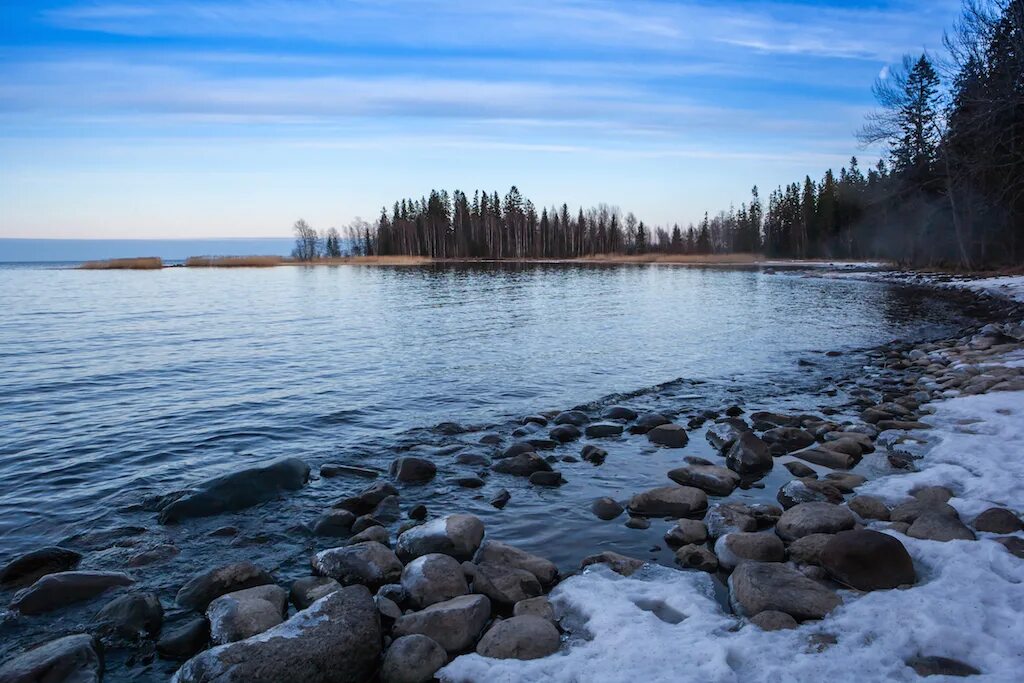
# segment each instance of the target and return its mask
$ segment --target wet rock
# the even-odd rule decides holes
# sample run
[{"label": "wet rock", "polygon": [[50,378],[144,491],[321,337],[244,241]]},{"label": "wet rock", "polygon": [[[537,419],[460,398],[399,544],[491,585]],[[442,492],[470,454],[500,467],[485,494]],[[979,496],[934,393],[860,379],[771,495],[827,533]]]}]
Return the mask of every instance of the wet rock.
[{"label": "wet rock", "polygon": [[548,462],[534,452],[528,452],[499,460],[491,467],[495,472],[520,476],[528,477],[535,472],[544,471],[551,471],[552,469]]},{"label": "wet rock", "polygon": [[516,603],[513,608],[513,616],[519,616],[530,615],[542,618],[550,622],[555,623],[556,619],[554,609],[549,599],[544,596],[539,596],[522,600]]},{"label": "wet rock", "polygon": [[321,477],[330,478],[345,476],[349,476],[370,479],[377,478],[381,473],[375,470],[367,468],[340,464],[322,464],[319,471]]},{"label": "wet rock", "polygon": [[491,498],[490,504],[497,509],[503,509],[510,500],[511,496],[507,489],[502,488]]},{"label": "wet rock", "polygon": [[655,427],[669,423],[670,421],[667,417],[659,413],[645,413],[637,418],[635,424],[631,427],[629,431],[634,434],[645,434]]},{"label": "wet rock", "polygon": [[431,461],[421,458],[409,456],[405,456],[397,459],[392,462],[389,471],[390,475],[400,481],[407,483],[420,483],[429,481],[436,476],[436,465]]},{"label": "wet rock", "polygon": [[551,439],[560,443],[566,443],[578,439],[581,435],[580,429],[571,424],[563,424],[553,428],[548,432]]},{"label": "wet rock", "polygon": [[726,463],[728,468],[741,474],[765,472],[773,468],[773,457],[770,452],[767,444],[750,431],[741,433],[728,450],[726,456]]},{"label": "wet rock", "polygon": [[814,533],[797,539],[788,545],[789,558],[791,562],[804,565],[819,565],[821,553],[828,542],[833,538],[833,534],[819,533]]},{"label": "wet rock", "polygon": [[209,640],[209,623],[205,617],[193,617],[172,629],[165,629],[161,637],[156,644],[156,650],[161,658],[174,660],[186,660],[207,647]]},{"label": "wet rock", "polygon": [[401,583],[413,608],[419,609],[469,593],[469,589],[460,564],[457,560],[447,555],[436,553],[432,553],[416,558],[405,567],[401,575]]},{"label": "wet rock", "polygon": [[426,554],[439,553],[449,555],[461,561],[470,559],[480,546],[484,533],[484,525],[476,516],[463,514],[455,514],[435,519],[409,530],[399,536],[396,546],[398,557],[407,562]]},{"label": "wet rock", "polygon": [[843,493],[851,493],[859,486],[866,482],[866,477],[848,472],[833,472],[826,475],[823,481],[828,484],[836,488]]},{"label": "wet rock", "polygon": [[548,420],[544,416],[538,415],[530,415],[524,417],[520,420],[521,424],[525,425],[532,424],[536,424],[540,426],[545,426],[548,424]]},{"label": "wet rock", "polygon": [[378,594],[373,598],[380,614],[384,619],[385,626],[388,626],[402,616],[403,612],[397,603],[388,598]]},{"label": "wet rock", "polygon": [[848,502],[848,508],[864,519],[872,519],[886,521],[890,520],[890,513],[888,508],[882,500],[876,497],[867,495],[857,495]]},{"label": "wet rock", "polygon": [[677,547],[694,544],[702,544],[706,542],[708,537],[708,529],[704,522],[698,520],[686,519],[680,519],[673,528],[666,532],[664,538],[666,543],[671,547]]},{"label": "wet rock", "polygon": [[26,615],[36,615],[51,611],[72,603],[87,600],[97,596],[111,588],[130,585],[135,582],[128,575],[118,572],[82,571],[68,571],[45,575],[17,593],[10,604],[10,608]]},{"label": "wet rock", "polygon": [[[390,524],[396,522],[401,519],[400,498],[396,495],[386,497],[377,504],[369,515],[381,524]],[[354,522],[353,529],[358,531]]]},{"label": "wet rock", "polygon": [[227,538],[236,536],[240,531],[235,526],[223,526],[211,531],[208,535],[209,537],[218,538]]},{"label": "wet rock", "polygon": [[492,464],[492,459],[486,455],[479,453],[467,452],[465,453],[459,453],[455,458],[455,463],[475,467],[490,467]]},{"label": "wet rock", "polygon": [[601,520],[609,521],[614,519],[621,515],[624,509],[617,501],[609,497],[601,497],[593,501],[591,508],[592,513]]},{"label": "wet rock", "polygon": [[[853,431],[829,431],[824,434],[824,438],[826,443],[843,441],[852,442],[856,445],[860,453],[863,454],[874,452],[875,449],[871,434]],[[872,433],[877,436],[877,431],[871,426]],[[837,450],[845,451],[846,446],[844,445]]]},{"label": "wet rock", "polygon": [[386,546],[377,542],[369,541],[353,545],[324,550],[314,555],[311,561],[312,569],[319,575],[336,579],[343,585],[361,584],[374,587],[399,580],[404,567],[394,552]]},{"label": "wet rock", "polygon": [[676,560],[682,567],[713,573],[718,570],[719,564],[718,559],[713,552],[702,545],[691,544],[682,547],[677,550],[675,554]]},{"label": "wet rock", "polygon": [[479,635],[490,618],[491,604],[488,598],[482,595],[465,595],[443,602],[434,604],[420,611],[406,614],[396,620],[392,632],[396,638],[412,634],[420,634],[429,637],[439,644],[450,654],[462,653],[472,647]]},{"label": "wet rock", "polygon": [[1022,529],[1024,525],[1019,517],[1010,510],[1003,508],[989,508],[980,514],[974,519],[973,524],[974,528],[979,531],[992,533],[1007,534],[1013,533]]},{"label": "wet rock", "polygon": [[484,634],[477,646],[476,651],[479,655],[491,658],[529,660],[545,657],[557,652],[560,646],[560,637],[558,631],[549,620],[530,615],[522,615],[503,620],[496,623]]},{"label": "wet rock", "polygon": [[797,479],[789,482],[782,486],[777,494],[776,498],[785,510],[799,504],[818,501],[838,504],[843,501],[843,495],[837,488],[827,481]]},{"label": "wet rock", "polygon": [[484,542],[474,556],[473,561],[478,564],[496,564],[524,570],[534,575],[542,586],[550,586],[557,580],[558,572],[556,565],[544,558],[499,541],[488,540]]},{"label": "wet rock", "polygon": [[376,671],[381,651],[381,632],[379,616],[370,592],[364,586],[352,586],[329,594],[287,621],[257,636],[207,650],[187,662],[175,675],[172,683],[280,683],[284,681],[302,681],[306,683],[365,683]]},{"label": "wet rock", "polygon": [[689,442],[688,436],[684,428],[674,423],[669,423],[653,427],[647,433],[648,440],[655,444],[672,448],[682,448]]},{"label": "wet rock", "polygon": [[783,562],[786,558],[786,550],[781,540],[773,533],[758,533],[736,532],[720,537],[716,542],[714,551],[720,566],[728,570],[732,569],[744,561],[773,562]]},{"label": "wet rock", "polygon": [[797,621],[787,614],[782,612],[771,610],[766,610],[751,617],[750,621],[763,630],[768,631],[785,630],[794,629],[798,627]]},{"label": "wet rock", "polygon": [[388,530],[384,527],[375,524],[363,530],[349,538],[345,545],[354,545],[365,542],[371,541],[379,543],[390,548],[390,536]]},{"label": "wet rock", "polygon": [[849,469],[855,466],[860,460],[860,455],[855,456],[845,453],[820,446],[815,446],[791,453],[792,456],[811,463],[835,469]]},{"label": "wet rock", "polygon": [[911,557],[901,542],[890,535],[870,530],[863,529],[844,531],[836,534],[829,539],[820,553],[820,564],[835,581],[862,591],[894,588],[915,583],[916,575]]},{"label": "wet rock", "polygon": [[44,576],[48,574],[70,571],[77,567],[82,557],[80,553],[69,549],[55,546],[49,546],[32,551],[19,556],[8,563],[0,573],[0,585],[7,587],[27,586]]},{"label": "wet rock", "polygon": [[346,498],[334,504],[333,508],[340,508],[349,511],[358,516],[366,515],[372,513],[382,501],[393,496],[398,496],[399,492],[389,481],[379,481],[365,488],[353,497]]},{"label": "wet rock", "polygon": [[469,488],[474,489],[483,487],[485,485],[485,481],[481,478],[476,476],[464,476],[451,479],[452,483],[463,488]]},{"label": "wet rock", "polygon": [[581,456],[584,461],[589,462],[595,465],[600,465],[604,463],[608,455],[607,451],[601,448],[588,444],[581,449]]},{"label": "wet rock", "polygon": [[803,429],[795,427],[776,427],[764,432],[761,438],[772,448],[773,452],[787,453],[805,448],[815,443],[815,436]]},{"label": "wet rock", "polygon": [[729,469],[712,465],[692,465],[678,468],[668,471],[668,477],[680,485],[699,488],[709,494],[719,496],[729,496],[740,482],[740,476],[735,472]]},{"label": "wet rock", "polygon": [[952,491],[946,487],[942,486],[927,486],[913,489],[911,493],[914,499],[926,505],[936,505],[948,502],[954,495]]},{"label": "wet rock", "polygon": [[618,423],[601,422],[591,424],[586,427],[584,433],[589,438],[606,438],[619,436],[623,433],[624,429],[623,425]]},{"label": "wet rock", "polygon": [[717,422],[709,427],[705,435],[708,442],[717,450],[721,453],[725,453],[732,447],[742,434],[747,433],[749,430],[746,424],[738,420],[726,420]]},{"label": "wet rock", "polygon": [[493,432],[483,434],[478,440],[478,443],[485,445],[499,445],[502,443],[503,439],[501,435]]},{"label": "wet rock", "polygon": [[853,528],[855,519],[848,509],[824,502],[809,502],[797,505],[785,511],[780,518],[776,526],[776,533],[785,541],[793,541],[799,538],[815,533],[828,533],[832,534]]},{"label": "wet rock", "polygon": [[428,512],[427,507],[422,504],[417,504],[408,511],[408,517],[413,520],[420,521],[426,519]]},{"label": "wet rock", "polygon": [[935,511],[929,511],[920,515],[911,525],[906,533],[910,537],[944,542],[954,540],[976,540],[975,534],[961,522],[958,515]]},{"label": "wet rock", "polygon": [[436,672],[446,664],[448,659],[446,651],[437,642],[426,636],[418,634],[399,637],[390,646],[385,654],[380,674],[380,683],[428,683],[434,680]]},{"label": "wet rock", "polygon": [[581,561],[580,570],[584,569],[589,566],[596,564],[601,564],[605,565],[614,572],[627,577],[631,575],[644,566],[645,562],[639,559],[630,557],[611,551],[605,551],[585,558]]},{"label": "wet rock", "polygon": [[102,652],[91,635],[77,634],[63,637],[18,654],[0,665],[0,680],[4,683],[92,683],[102,680],[103,660]]},{"label": "wet rock", "polygon": [[768,429],[775,427],[796,427],[800,426],[801,421],[799,416],[795,416],[766,411],[756,411],[749,416],[754,425],[755,429],[761,430]]},{"label": "wet rock", "polygon": [[736,531],[745,532],[757,531],[758,524],[750,510],[745,505],[733,503],[721,503],[713,506],[709,509],[704,519],[710,538],[715,539],[727,533]]},{"label": "wet rock", "polygon": [[331,577],[310,576],[298,579],[292,583],[289,594],[289,599],[298,611],[305,609],[324,596],[341,589],[341,584]]},{"label": "wet rock", "polygon": [[635,495],[631,498],[627,507],[631,514],[642,516],[659,517],[685,517],[702,516],[707,509],[708,504],[706,494],[697,488],[681,486],[667,486],[655,488]]},{"label": "wet rock", "polygon": [[96,631],[104,637],[111,637],[125,641],[134,642],[147,638],[153,638],[158,635],[163,624],[164,610],[157,595],[151,592],[136,592],[117,597],[102,608],[94,619]]},{"label": "wet rock", "polygon": [[435,432],[443,435],[452,436],[468,432],[470,429],[458,423],[447,421],[440,423],[433,428]]},{"label": "wet rock", "polygon": [[924,422],[909,420],[882,420],[876,423],[876,426],[880,432],[891,430],[924,430],[929,429],[932,427]]},{"label": "wet rock", "polygon": [[554,419],[555,425],[570,425],[580,427],[587,424],[590,420],[589,416],[584,412],[575,410],[570,410],[558,414]]},{"label": "wet rock", "polygon": [[283,622],[287,609],[288,592],[276,585],[264,585],[238,591],[221,596],[211,602],[207,610],[207,617],[210,623],[211,639],[215,645],[221,645],[242,640],[263,632]]},{"label": "wet rock", "polygon": [[557,487],[562,485],[564,481],[560,472],[556,471],[548,472],[535,472],[529,476],[529,483],[536,486]]},{"label": "wet rock", "polygon": [[821,619],[842,602],[836,594],[783,563],[746,562],[739,565],[729,578],[730,596],[734,607],[738,613],[750,617],[769,610],[788,614],[798,621],[810,619]]},{"label": "wet rock", "polygon": [[604,411],[602,415],[603,419],[616,420],[621,420],[630,421],[636,419],[638,415],[637,412],[627,407],[619,406],[611,406]]},{"label": "wet rock", "polygon": [[536,453],[536,447],[527,442],[516,442],[503,451],[497,459],[503,459],[510,458],[527,453]]},{"label": "wet rock", "polygon": [[132,556],[127,560],[126,565],[130,567],[138,567],[165,562],[177,556],[181,552],[176,546],[169,544],[160,544],[149,549],[138,553]]},{"label": "wet rock", "polygon": [[926,513],[933,513],[957,517],[958,514],[955,509],[945,503],[929,501],[912,500],[912,501],[898,505],[892,508],[890,512],[890,520],[895,522],[912,524],[917,518]]},{"label": "wet rock", "polygon": [[650,528],[650,521],[643,517],[636,517],[630,516],[625,523],[626,528],[641,530]]},{"label": "wet rock", "polygon": [[477,564],[466,562],[463,569],[472,577],[473,592],[485,595],[496,605],[510,606],[520,601],[541,595],[543,590],[535,575],[526,570],[499,564],[484,562]]},{"label": "wet rock", "polygon": [[324,513],[314,522],[313,529],[313,533],[318,536],[337,537],[343,537],[349,535],[356,518],[354,514],[344,509],[331,509]]},{"label": "wet rock", "polygon": [[953,659],[935,656],[918,656],[906,660],[907,666],[911,668],[920,676],[924,677],[937,675],[963,677],[982,674],[980,670],[966,663]]},{"label": "wet rock", "polygon": [[201,484],[194,490],[172,502],[160,511],[158,519],[161,524],[173,524],[189,518],[203,517],[247,508],[278,497],[285,492],[298,490],[307,483],[309,476],[309,465],[296,458],[284,458],[272,462],[265,466],[248,468],[211,479]]}]

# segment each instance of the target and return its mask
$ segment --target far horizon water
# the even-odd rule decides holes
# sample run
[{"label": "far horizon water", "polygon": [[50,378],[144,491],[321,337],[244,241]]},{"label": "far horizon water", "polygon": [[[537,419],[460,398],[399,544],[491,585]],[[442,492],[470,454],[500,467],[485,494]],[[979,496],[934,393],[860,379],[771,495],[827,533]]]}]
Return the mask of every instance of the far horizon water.
[{"label": "far horizon water", "polygon": [[159,257],[167,261],[182,261],[191,256],[290,255],[295,241],[290,237],[274,238],[221,238],[199,239],[64,239],[0,238],[0,263],[69,263],[114,258]]}]

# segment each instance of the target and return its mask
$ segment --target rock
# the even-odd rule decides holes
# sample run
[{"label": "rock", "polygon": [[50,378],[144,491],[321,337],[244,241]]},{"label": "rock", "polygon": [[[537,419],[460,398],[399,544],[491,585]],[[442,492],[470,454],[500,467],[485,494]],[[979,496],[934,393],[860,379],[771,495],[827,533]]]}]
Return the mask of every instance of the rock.
[{"label": "rock", "polygon": [[544,416],[538,415],[529,415],[521,418],[520,423],[524,425],[532,424],[536,424],[541,426],[545,426],[548,424],[548,420]]},{"label": "rock", "polygon": [[712,465],[692,465],[674,469],[668,472],[668,477],[680,485],[696,487],[703,490],[708,494],[720,496],[729,496],[740,482],[740,476],[736,473],[729,469]]},{"label": "rock", "polygon": [[261,467],[248,468],[211,479],[201,484],[194,490],[170,503],[160,511],[158,519],[161,524],[173,524],[189,518],[203,517],[247,508],[275,498],[284,492],[298,490],[307,483],[309,476],[309,466],[298,458],[282,458]]},{"label": "rock", "polygon": [[836,582],[863,591],[894,588],[915,583],[916,575],[912,559],[901,542],[890,535],[870,530],[863,529],[844,531],[836,534],[830,538],[821,551],[820,564]]},{"label": "rock", "polygon": [[890,520],[894,522],[912,523],[923,514],[928,513],[934,513],[954,517],[958,517],[956,510],[947,504],[928,501],[913,500],[909,502],[898,505],[891,509],[890,514]]},{"label": "rock", "polygon": [[489,457],[481,453],[465,452],[467,453],[459,453],[455,458],[455,462],[458,464],[477,467],[491,467],[493,460]]},{"label": "rock", "polygon": [[920,676],[925,677],[935,675],[963,677],[982,674],[980,670],[970,665],[954,659],[935,656],[918,656],[906,660],[907,666],[911,668]]},{"label": "rock", "polygon": [[581,457],[584,461],[589,462],[595,465],[600,465],[604,463],[608,455],[607,451],[599,447],[588,444],[581,449]]},{"label": "rock", "polygon": [[493,497],[490,502],[492,506],[498,509],[503,509],[510,500],[511,496],[507,489],[502,488]]},{"label": "rock", "polygon": [[712,573],[718,570],[719,562],[715,554],[702,545],[691,544],[682,547],[677,550],[675,554],[676,560],[684,567]]},{"label": "rock", "polygon": [[476,651],[479,655],[491,658],[529,660],[545,657],[557,652],[560,646],[559,632],[550,621],[533,615],[521,615],[497,622],[484,634],[477,646]]},{"label": "rock", "polygon": [[540,617],[555,624],[556,620],[554,609],[549,599],[544,596],[539,596],[522,600],[516,603],[513,608],[513,616],[519,616],[530,615]]},{"label": "rock", "polygon": [[399,536],[396,546],[397,556],[406,562],[429,553],[440,553],[449,555],[461,561],[470,559],[480,546],[484,533],[484,525],[476,516],[463,514],[455,514],[432,520],[405,532]]},{"label": "rock", "polygon": [[101,679],[103,668],[103,658],[102,653],[93,637],[87,634],[74,634],[54,640],[14,656],[0,666],[0,680],[4,683],[98,683]]},{"label": "rock", "polygon": [[298,579],[292,583],[288,598],[298,611],[305,609],[324,596],[341,589],[341,584],[331,577],[310,576]]},{"label": "rock", "polygon": [[658,426],[670,423],[670,420],[665,416],[659,413],[645,413],[637,418],[636,423],[630,428],[630,432],[636,434],[646,434],[652,429]]},{"label": "rock", "polygon": [[561,486],[564,481],[560,472],[556,471],[548,472],[535,472],[529,476],[529,483],[536,486],[556,487]]},{"label": "rock", "polygon": [[589,566],[595,564],[604,564],[614,572],[627,577],[631,575],[644,566],[645,561],[623,555],[612,551],[605,551],[585,558],[581,561],[580,570],[584,569]]},{"label": "rock", "polygon": [[974,519],[973,524],[974,528],[979,531],[986,532],[1004,534],[1009,534],[1024,529],[1024,525],[1021,520],[1011,511],[1004,508],[989,508],[980,514]]},{"label": "rock", "polygon": [[667,544],[671,547],[677,547],[694,544],[702,544],[706,542],[708,537],[708,530],[706,525],[702,521],[689,519],[680,519],[673,528],[666,532],[664,538]]},{"label": "rock", "polygon": [[401,585],[405,589],[413,608],[419,609],[469,593],[469,588],[459,562],[450,556],[438,553],[431,553],[417,558],[406,566],[401,575]]},{"label": "rock", "polygon": [[797,479],[789,482],[782,486],[777,494],[776,498],[785,510],[801,503],[814,502],[825,502],[837,504],[843,502],[843,495],[838,489],[827,481]]},{"label": "rock", "polygon": [[953,496],[953,492],[945,486],[927,486],[926,487],[916,488],[911,491],[911,495],[918,501],[924,504],[936,504],[947,503]]},{"label": "rock", "polygon": [[402,482],[409,483],[421,483],[429,481],[436,476],[436,467],[433,462],[419,457],[405,456],[392,461],[388,474]]},{"label": "rock", "polygon": [[50,574],[71,571],[77,567],[82,557],[79,552],[56,546],[49,546],[32,551],[19,556],[8,563],[0,573],[0,585],[7,587],[27,586],[44,576]]},{"label": "rock", "polygon": [[[875,449],[871,434],[851,431],[830,431],[825,433],[824,438],[826,442],[851,441],[857,445],[861,454],[874,452]],[[840,450],[845,450],[841,447]]]},{"label": "rock", "polygon": [[165,630],[156,645],[156,650],[162,658],[174,660],[186,660],[206,648],[209,642],[209,623],[205,617],[194,617],[189,619],[183,624],[171,630]]},{"label": "rock", "polygon": [[644,517],[636,517],[630,516],[625,523],[626,528],[641,530],[650,528],[650,521]]},{"label": "rock", "polygon": [[455,485],[465,488],[470,488],[474,489],[483,487],[485,485],[485,481],[481,478],[477,476],[464,476],[460,477],[457,477],[451,480]]},{"label": "rock", "polygon": [[405,614],[395,622],[392,633],[396,637],[415,634],[428,636],[439,644],[450,654],[462,653],[472,647],[490,617],[491,605],[489,599],[482,595],[466,595],[432,605],[420,611]]},{"label": "rock", "polygon": [[855,456],[845,453],[820,446],[814,446],[791,453],[792,456],[811,463],[835,469],[849,469],[855,466],[860,460],[860,455]]},{"label": "rock", "polygon": [[500,445],[503,441],[502,435],[492,432],[483,434],[478,440],[478,443],[485,445]]},{"label": "rock", "polygon": [[705,516],[704,520],[708,530],[708,536],[713,539],[734,531],[749,532],[757,530],[758,524],[750,510],[745,505],[733,503],[720,503],[711,507]]},{"label": "rock", "polygon": [[961,522],[958,516],[935,511],[930,511],[922,514],[912,523],[906,533],[910,537],[944,542],[954,540],[976,540],[975,534]]},{"label": "rock", "polygon": [[706,494],[698,488],[680,486],[664,486],[634,495],[630,500],[627,507],[630,513],[639,516],[668,517],[672,518],[702,516],[707,509],[708,504]]},{"label": "rock", "polygon": [[356,519],[354,514],[344,509],[331,509],[320,516],[313,525],[313,533],[318,536],[338,537],[349,536],[352,526]]},{"label": "rock", "polygon": [[715,423],[709,427],[705,435],[707,440],[715,449],[724,454],[734,445],[741,435],[749,431],[748,426],[740,420],[728,419]]},{"label": "rock", "polygon": [[176,603],[183,608],[204,612],[211,601],[222,595],[247,588],[274,583],[269,573],[250,562],[238,562],[213,569],[190,580],[176,594]]},{"label": "rock", "polygon": [[794,629],[798,627],[796,620],[788,614],[782,612],[771,610],[765,610],[751,617],[750,621],[763,630],[768,631],[785,630]]},{"label": "rock", "polygon": [[104,637],[110,636],[130,642],[134,642],[147,638],[153,638],[158,635],[163,623],[164,612],[158,596],[151,592],[135,592],[117,597],[102,608],[94,619],[97,630]]},{"label": "rock", "polygon": [[571,424],[562,424],[553,428],[548,432],[551,439],[560,443],[565,443],[577,439],[581,436],[581,432],[579,428]]},{"label": "rock", "polygon": [[501,456],[496,456],[496,459],[504,459],[514,457],[526,453],[536,453],[536,447],[527,442],[520,441],[512,444],[499,455]]},{"label": "rock", "polygon": [[741,433],[726,453],[726,463],[728,468],[741,474],[765,472],[773,468],[773,458],[767,444],[750,431]]},{"label": "rock", "polygon": [[385,654],[380,674],[380,683],[428,683],[434,680],[436,672],[446,664],[448,659],[445,649],[429,637],[418,634],[399,637],[392,643]]},{"label": "rock", "polygon": [[139,567],[167,561],[178,555],[180,551],[176,546],[169,544],[160,544],[147,550],[135,554],[127,560],[126,565],[130,567]]},{"label": "rock", "polygon": [[767,443],[775,450],[782,453],[786,453],[808,447],[815,443],[815,439],[813,435],[805,430],[795,427],[777,427],[764,432],[761,437],[763,441]]},{"label": "rock", "polygon": [[852,493],[855,489],[866,481],[866,477],[848,472],[833,472],[826,475],[823,481],[828,484],[834,487],[843,493]]},{"label": "rock", "polygon": [[588,425],[585,429],[584,433],[589,438],[604,438],[620,436],[624,430],[623,425],[618,423],[601,422]]},{"label": "rock", "polygon": [[807,535],[815,533],[835,533],[853,528],[855,519],[848,509],[824,502],[810,502],[797,505],[785,511],[780,518],[776,526],[776,533],[785,541],[792,541]]},{"label": "rock", "polygon": [[682,448],[689,442],[688,436],[684,428],[674,423],[669,423],[653,427],[647,433],[647,437],[652,443],[672,448]]},{"label": "rock", "polygon": [[351,586],[329,594],[282,624],[252,638],[209,649],[190,660],[174,675],[173,683],[279,683],[286,681],[302,681],[306,683],[364,683],[376,672],[381,651],[381,632],[379,614],[369,591],[364,586]]},{"label": "rock", "polygon": [[544,471],[551,471],[552,469],[548,462],[534,452],[528,452],[502,459],[492,465],[492,470],[499,473],[528,477],[535,472]]},{"label": "rock", "polygon": [[331,478],[343,476],[351,476],[370,479],[374,479],[380,475],[380,472],[367,468],[341,464],[335,464],[330,463],[321,465],[319,472],[321,477],[327,478]]},{"label": "rock", "polygon": [[909,420],[882,420],[876,423],[876,426],[880,432],[891,430],[922,430],[929,429],[932,427],[924,422]]},{"label": "rock", "polygon": [[389,481],[379,481],[365,488],[355,496],[343,499],[334,504],[333,508],[341,508],[360,516],[370,514],[386,499],[393,496],[398,496],[399,492]]},{"label": "rock", "polygon": [[541,595],[543,590],[535,575],[526,570],[498,564],[484,562],[479,564],[465,563],[463,568],[472,577],[473,592],[485,595],[494,603],[498,605],[510,606],[520,601]]},{"label": "rock", "polygon": [[135,581],[125,574],[117,572],[81,571],[68,571],[45,575],[17,593],[10,604],[10,609],[18,611],[25,615],[35,615],[45,613],[72,603],[91,599],[114,587],[131,585]]},{"label": "rock", "polygon": [[316,574],[336,579],[343,585],[361,584],[374,587],[399,580],[404,567],[394,552],[388,547],[373,540],[353,545],[323,550],[313,556],[311,564]]},{"label": "rock", "polygon": [[[396,495],[386,497],[378,503],[370,514],[362,517],[370,516],[382,525],[394,523],[401,519],[400,498]],[[355,522],[353,523],[353,531],[359,531]]]},{"label": "rock", "polygon": [[602,415],[603,419],[616,420],[621,420],[630,421],[636,419],[638,415],[637,412],[629,408],[621,406],[611,406],[604,411]]},{"label": "rock", "polygon": [[720,566],[728,570],[732,569],[742,562],[747,561],[772,562],[783,562],[786,558],[786,551],[781,540],[774,533],[756,533],[736,532],[720,537],[716,542],[714,551]]},{"label": "rock", "polygon": [[618,517],[623,512],[624,508],[616,501],[609,497],[602,497],[594,500],[591,506],[591,510],[595,516],[604,521],[609,521]]},{"label": "rock", "polygon": [[769,429],[773,427],[796,427],[800,425],[801,421],[799,416],[794,416],[766,411],[757,411],[750,414],[750,418],[757,429]]},{"label": "rock", "polygon": [[1024,540],[1018,537],[1012,536],[1006,536],[993,539],[998,543],[1004,546],[1008,552],[1019,558],[1024,559]]},{"label": "rock", "polygon": [[554,419],[555,425],[569,425],[579,427],[587,424],[590,420],[586,413],[576,410],[570,410],[558,414]]},{"label": "rock", "polygon": [[869,495],[858,495],[851,499],[847,504],[849,508],[863,519],[872,519],[886,521],[890,520],[890,513],[888,508],[884,502],[880,499]]},{"label": "rock", "polygon": [[795,540],[788,547],[789,558],[791,562],[798,564],[811,565],[819,565],[821,553],[827,543],[833,538],[833,534],[821,533],[813,533]]},{"label": "rock", "polygon": [[402,616],[403,612],[397,603],[388,598],[378,594],[374,598],[376,605],[381,616],[385,618],[385,625],[389,625]]},{"label": "rock", "polygon": [[234,592],[221,596],[212,601],[206,611],[210,624],[211,639],[215,645],[221,645],[242,640],[263,632],[283,622],[287,610],[288,592],[276,585],[263,585]]},{"label": "rock", "polygon": [[840,598],[833,592],[782,563],[745,562],[739,565],[729,578],[730,595],[734,608],[742,615],[750,617],[769,610],[788,614],[798,621],[822,618],[841,603]]},{"label": "rock", "polygon": [[375,525],[367,528],[354,535],[347,541],[346,545],[354,545],[365,542],[372,541],[388,547],[390,547],[390,535],[387,529],[379,525]]},{"label": "rock", "polygon": [[527,571],[533,575],[542,586],[550,586],[558,579],[558,570],[555,564],[544,558],[527,552],[508,544],[497,541],[488,540],[484,542],[476,553],[473,560],[478,565],[487,563],[506,566]]}]

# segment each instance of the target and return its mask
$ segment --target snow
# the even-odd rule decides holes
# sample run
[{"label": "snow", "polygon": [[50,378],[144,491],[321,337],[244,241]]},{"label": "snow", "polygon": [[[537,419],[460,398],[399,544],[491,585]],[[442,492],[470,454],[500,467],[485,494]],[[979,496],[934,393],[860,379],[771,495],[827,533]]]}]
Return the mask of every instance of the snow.
[{"label": "snow", "polygon": [[958,286],[966,287],[973,290],[986,292],[990,294],[1006,297],[1024,303],[1024,276],[1005,276],[981,279],[959,281]]},{"label": "snow", "polygon": [[[914,559],[919,581],[913,588],[866,593],[841,592],[845,604],[820,622],[807,622],[795,630],[766,632],[725,612],[714,598],[708,575],[651,566],[626,579],[598,566],[560,583],[551,596],[571,637],[558,654],[534,661],[494,660],[471,654],[458,657],[438,674],[442,680],[457,683],[476,681],[507,682],[533,681],[610,683],[628,680],[656,682],[769,682],[837,680],[921,681],[904,662],[914,656],[943,656],[963,661],[983,671],[971,681],[998,682],[1021,681],[1024,670],[1024,560],[1014,557],[989,534],[979,534],[979,540],[942,542],[913,539],[887,530],[904,544]],[[950,502],[966,520],[994,504],[1024,510],[1024,392],[996,392],[936,402],[920,472],[895,474],[878,478],[859,489],[896,502],[907,499],[910,489],[931,484],[947,485],[957,494]],[[816,648],[809,639],[816,634],[832,634],[838,639],[834,645]]]}]

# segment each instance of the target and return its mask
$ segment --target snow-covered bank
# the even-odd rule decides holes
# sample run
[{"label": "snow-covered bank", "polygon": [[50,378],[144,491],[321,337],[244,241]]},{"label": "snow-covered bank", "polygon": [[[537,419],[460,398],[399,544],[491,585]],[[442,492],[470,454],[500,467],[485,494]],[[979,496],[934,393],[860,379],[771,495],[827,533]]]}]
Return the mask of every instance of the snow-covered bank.
[{"label": "snow-covered bank", "polygon": [[1003,296],[1019,302],[1024,302],[1024,276],[1006,276],[991,278],[957,281],[958,286],[999,296]]},{"label": "snow-covered bank", "polygon": [[[713,598],[710,578],[703,573],[650,567],[626,579],[600,566],[562,582],[551,598],[566,615],[562,621],[571,638],[561,654],[533,661],[487,659],[474,654],[460,657],[439,673],[445,681],[559,681],[563,682],[674,681],[912,681],[921,679],[905,662],[916,657],[939,656],[959,660],[982,671],[975,681],[1019,681],[1024,670],[1024,560],[1013,555],[990,534],[978,533],[978,541],[922,541],[887,529],[903,543],[913,558],[919,579],[914,588],[865,592],[841,591],[845,603],[822,621],[805,623],[797,629],[768,632],[725,612]],[[933,484],[948,486],[956,495],[950,502],[968,520],[993,505],[1024,509],[1024,391],[1009,391],[954,398],[935,403],[924,453],[916,473],[896,473],[878,478],[858,490],[901,503],[915,487]],[[872,521],[869,526],[883,531],[889,524]]]}]

